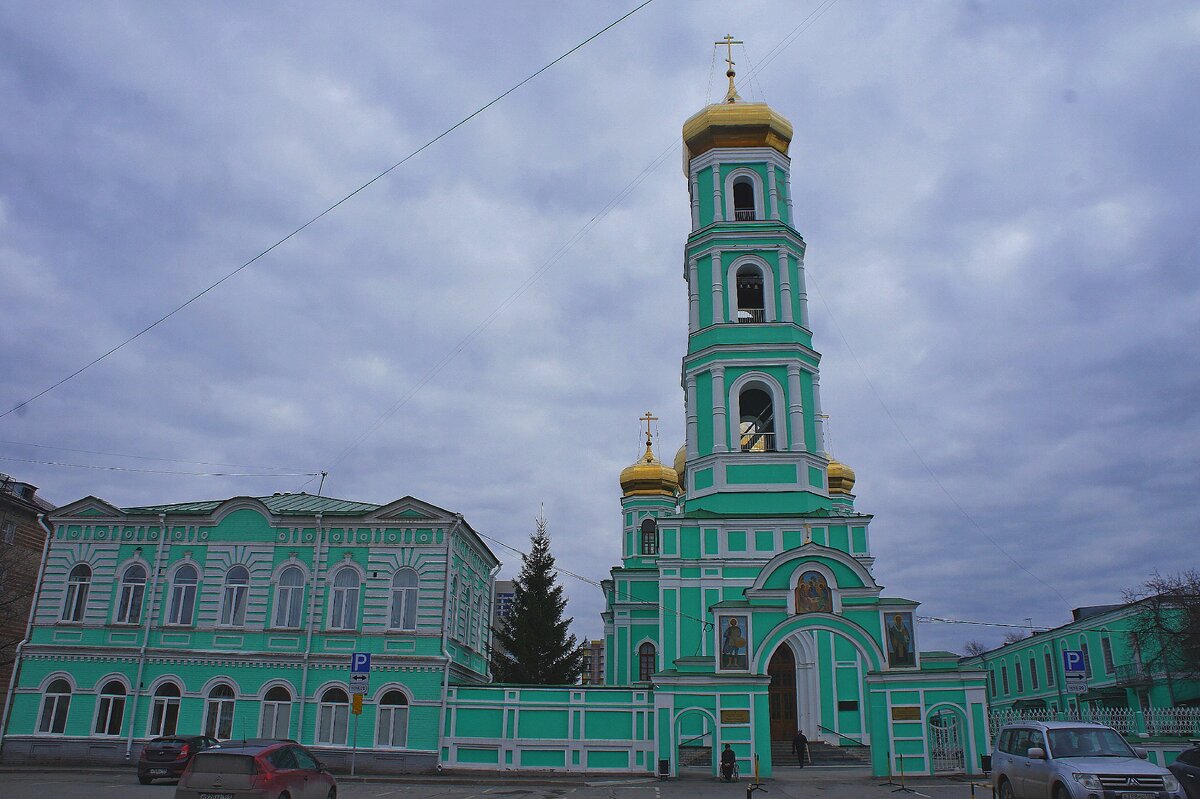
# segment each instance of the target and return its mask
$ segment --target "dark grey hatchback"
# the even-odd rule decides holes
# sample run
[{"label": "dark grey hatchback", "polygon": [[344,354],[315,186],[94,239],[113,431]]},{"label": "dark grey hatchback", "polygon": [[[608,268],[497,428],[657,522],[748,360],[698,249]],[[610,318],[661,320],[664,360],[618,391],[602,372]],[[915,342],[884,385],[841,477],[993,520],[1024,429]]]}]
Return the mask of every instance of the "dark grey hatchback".
[{"label": "dark grey hatchback", "polygon": [[138,779],[141,784],[149,784],[156,779],[178,779],[191,759],[197,753],[218,745],[217,739],[204,736],[164,736],[151,739],[142,749],[137,766]]}]

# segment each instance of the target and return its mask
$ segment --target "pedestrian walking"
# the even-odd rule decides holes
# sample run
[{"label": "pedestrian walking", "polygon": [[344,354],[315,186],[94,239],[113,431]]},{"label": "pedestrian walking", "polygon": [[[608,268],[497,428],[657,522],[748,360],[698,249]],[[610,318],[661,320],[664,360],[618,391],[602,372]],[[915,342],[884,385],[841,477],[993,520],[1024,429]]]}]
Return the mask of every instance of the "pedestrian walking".
[{"label": "pedestrian walking", "polygon": [[800,768],[804,768],[808,745],[808,740],[803,731],[799,730],[793,740],[792,745],[793,752],[797,755]]}]

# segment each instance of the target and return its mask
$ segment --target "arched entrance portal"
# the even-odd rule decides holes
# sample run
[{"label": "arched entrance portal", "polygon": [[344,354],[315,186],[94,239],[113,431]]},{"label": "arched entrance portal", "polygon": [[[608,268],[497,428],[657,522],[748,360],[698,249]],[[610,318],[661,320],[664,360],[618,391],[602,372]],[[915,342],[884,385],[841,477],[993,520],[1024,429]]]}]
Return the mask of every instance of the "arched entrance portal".
[{"label": "arched entrance portal", "polygon": [[682,769],[701,768],[711,771],[715,774],[713,751],[716,745],[715,727],[714,718],[704,711],[697,709],[687,709],[677,716],[674,724],[675,730],[675,773]]},{"label": "arched entrance portal", "polygon": [[927,722],[932,769],[934,773],[961,773],[965,771],[963,724],[959,714],[950,708],[942,708],[929,715]]},{"label": "arched entrance portal", "polygon": [[770,732],[772,741],[791,741],[797,730],[797,698],[796,661],[789,645],[780,645],[773,655],[768,665],[769,683]]}]

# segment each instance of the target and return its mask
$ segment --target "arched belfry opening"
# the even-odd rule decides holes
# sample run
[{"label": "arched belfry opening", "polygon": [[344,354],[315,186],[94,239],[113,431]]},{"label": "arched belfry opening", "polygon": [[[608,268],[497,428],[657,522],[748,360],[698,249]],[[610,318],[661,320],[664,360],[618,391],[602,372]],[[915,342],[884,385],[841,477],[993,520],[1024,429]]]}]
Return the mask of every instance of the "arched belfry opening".
[{"label": "arched belfry opening", "polygon": [[764,287],[764,277],[760,268],[753,264],[745,264],[738,269],[736,275],[737,309],[737,322],[742,323],[762,323],[766,321],[766,311]]},{"label": "arched belfry opening", "polygon": [[733,185],[734,215],[736,221],[754,221],[756,217],[756,206],[754,194],[754,184],[748,177],[737,178]]},{"label": "arched belfry opening", "polygon": [[768,664],[769,685],[770,731],[772,741],[790,742],[798,730],[796,663],[794,655],[790,647],[785,644],[778,647]]},{"label": "arched belfry opening", "polygon": [[767,391],[756,385],[749,385],[742,389],[739,396],[740,420],[740,449],[744,452],[757,452],[774,451],[776,447],[774,423],[774,411],[772,397]]}]

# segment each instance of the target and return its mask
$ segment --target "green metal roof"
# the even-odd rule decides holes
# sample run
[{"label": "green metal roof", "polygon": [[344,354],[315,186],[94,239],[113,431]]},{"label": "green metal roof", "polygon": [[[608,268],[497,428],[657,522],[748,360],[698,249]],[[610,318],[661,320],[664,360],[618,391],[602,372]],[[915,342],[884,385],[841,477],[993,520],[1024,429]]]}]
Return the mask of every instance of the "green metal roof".
[{"label": "green metal roof", "polygon": [[[265,504],[272,513],[283,515],[311,515],[317,513],[328,515],[363,515],[377,510],[382,506],[374,504],[300,493],[289,493],[254,498]],[[126,513],[133,515],[147,515],[163,513],[174,514],[200,514],[211,513],[229,499],[134,507],[121,509]]]}]

